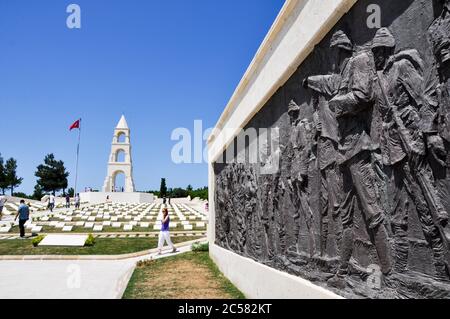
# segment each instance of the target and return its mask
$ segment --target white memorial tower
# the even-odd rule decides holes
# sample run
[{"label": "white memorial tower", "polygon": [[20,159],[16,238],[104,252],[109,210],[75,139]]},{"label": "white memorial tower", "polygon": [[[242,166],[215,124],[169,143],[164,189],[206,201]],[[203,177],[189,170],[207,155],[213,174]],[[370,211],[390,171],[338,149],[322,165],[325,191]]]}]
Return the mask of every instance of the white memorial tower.
[{"label": "white memorial tower", "polygon": [[133,171],[131,151],[130,130],[123,114],[115,129],[108,166],[107,173],[103,188],[103,192],[107,193],[114,192],[122,192],[122,189],[117,189],[116,184],[116,178],[118,174],[124,174],[125,178],[125,183],[123,192],[127,193],[131,193],[135,192],[135,188],[133,178]]}]

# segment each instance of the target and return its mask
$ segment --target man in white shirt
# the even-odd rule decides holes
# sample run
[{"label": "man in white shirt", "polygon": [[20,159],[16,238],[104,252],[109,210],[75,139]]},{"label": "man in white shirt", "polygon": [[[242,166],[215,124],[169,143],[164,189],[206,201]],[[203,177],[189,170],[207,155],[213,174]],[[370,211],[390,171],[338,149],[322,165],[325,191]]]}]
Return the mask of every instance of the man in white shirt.
[{"label": "man in white shirt", "polygon": [[4,206],[7,201],[6,197],[2,195],[0,195],[0,221],[2,218],[2,213]]},{"label": "man in white shirt", "polygon": [[80,207],[80,196],[78,193],[75,197],[75,209],[79,209]]},{"label": "man in white shirt", "polygon": [[55,197],[52,193],[49,197],[49,208],[52,213],[55,206]]}]

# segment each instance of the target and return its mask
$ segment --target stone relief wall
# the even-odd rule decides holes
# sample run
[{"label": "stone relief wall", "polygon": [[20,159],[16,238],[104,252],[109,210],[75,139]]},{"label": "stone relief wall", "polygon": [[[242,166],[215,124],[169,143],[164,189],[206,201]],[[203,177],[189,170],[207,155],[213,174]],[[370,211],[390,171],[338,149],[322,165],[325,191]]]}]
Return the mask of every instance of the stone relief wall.
[{"label": "stone relief wall", "polygon": [[[214,168],[216,178],[215,194],[216,244],[239,254],[280,270],[308,279],[345,297],[394,298],[450,298],[450,228],[448,224],[450,208],[450,0],[430,0],[372,1],[360,0],[323,40],[296,72],[251,121],[246,128],[279,128],[281,160],[278,173],[262,174],[263,164],[216,162]],[[375,3],[381,7],[382,29],[369,29],[366,23],[368,6]],[[248,155],[248,147],[240,149],[234,145],[236,156]]]}]

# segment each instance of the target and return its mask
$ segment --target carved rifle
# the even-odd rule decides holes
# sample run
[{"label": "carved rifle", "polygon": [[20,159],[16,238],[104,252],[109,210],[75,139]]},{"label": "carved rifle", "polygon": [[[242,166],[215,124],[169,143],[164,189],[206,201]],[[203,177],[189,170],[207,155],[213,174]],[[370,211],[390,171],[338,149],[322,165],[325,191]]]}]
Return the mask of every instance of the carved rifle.
[{"label": "carved rifle", "polygon": [[[436,197],[435,198],[433,187],[428,178],[423,173],[421,170],[417,170],[415,179],[418,183],[424,194],[425,199],[430,209],[432,216],[433,222],[438,229],[445,248],[445,256],[448,267],[450,265],[450,249],[449,238],[444,228],[441,223],[439,216],[439,210]],[[398,133],[402,144],[402,146],[409,157],[414,153],[411,145],[413,145],[412,141],[409,136],[408,131],[405,126],[398,113],[397,107],[392,105],[382,85],[378,72],[375,81],[378,83],[381,94],[385,104],[391,111],[394,122],[398,129]]]}]

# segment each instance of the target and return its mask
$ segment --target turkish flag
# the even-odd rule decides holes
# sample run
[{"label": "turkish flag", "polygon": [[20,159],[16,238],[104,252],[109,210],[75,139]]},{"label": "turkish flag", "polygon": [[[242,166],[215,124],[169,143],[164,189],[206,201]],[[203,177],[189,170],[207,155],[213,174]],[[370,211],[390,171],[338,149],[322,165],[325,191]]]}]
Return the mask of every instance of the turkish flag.
[{"label": "turkish flag", "polygon": [[81,120],[80,119],[76,121],[70,126],[70,131],[74,129],[79,129],[80,127],[80,122]]}]

